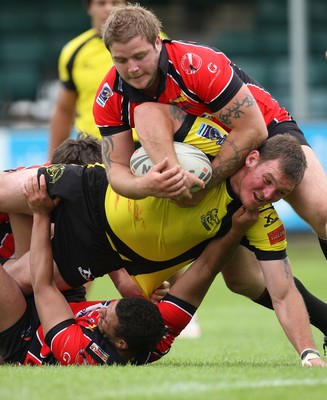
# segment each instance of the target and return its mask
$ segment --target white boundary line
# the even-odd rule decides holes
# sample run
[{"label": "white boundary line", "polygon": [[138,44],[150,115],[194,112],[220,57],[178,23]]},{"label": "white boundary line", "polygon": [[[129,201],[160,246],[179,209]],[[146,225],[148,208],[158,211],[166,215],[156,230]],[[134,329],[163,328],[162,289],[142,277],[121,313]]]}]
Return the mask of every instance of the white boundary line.
[{"label": "white boundary line", "polygon": [[138,395],[147,398],[158,394],[158,390],[168,396],[186,393],[192,394],[210,392],[214,390],[221,391],[229,390],[230,391],[242,389],[250,389],[271,388],[276,387],[278,388],[296,386],[306,386],[327,385],[327,378],[315,378],[317,379],[309,378],[304,379],[298,378],[300,379],[279,379],[250,381],[235,381],[211,383],[188,382],[180,383],[170,383],[168,382],[155,388],[150,388],[144,389],[144,387],[138,386],[132,386],[129,388],[120,388],[116,390],[111,390],[108,387],[105,391],[106,395],[116,395],[122,398],[125,396],[133,398]]}]

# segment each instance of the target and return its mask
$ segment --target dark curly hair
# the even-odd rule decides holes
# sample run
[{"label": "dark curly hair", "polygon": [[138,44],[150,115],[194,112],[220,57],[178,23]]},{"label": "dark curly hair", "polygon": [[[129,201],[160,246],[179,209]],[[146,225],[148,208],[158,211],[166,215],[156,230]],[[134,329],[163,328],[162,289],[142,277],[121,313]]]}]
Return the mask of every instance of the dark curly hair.
[{"label": "dark curly hair", "polygon": [[119,325],[115,331],[116,336],[120,337],[125,340],[129,347],[129,350],[135,354],[146,352],[153,351],[160,340],[161,340],[165,333],[165,326],[164,321],[158,307],[147,299],[139,298],[121,298],[117,304],[116,309],[116,313],[119,321]]}]

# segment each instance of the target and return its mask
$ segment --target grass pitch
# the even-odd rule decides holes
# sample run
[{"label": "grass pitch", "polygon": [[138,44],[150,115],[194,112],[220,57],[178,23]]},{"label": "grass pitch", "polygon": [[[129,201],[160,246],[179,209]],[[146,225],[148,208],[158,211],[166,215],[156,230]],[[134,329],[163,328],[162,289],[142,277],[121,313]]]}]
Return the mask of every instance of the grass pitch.
[{"label": "grass pitch", "polygon": [[[198,312],[202,334],[199,339],[177,339],[170,353],[160,361],[154,364],[140,367],[12,367],[4,366],[0,367],[0,399],[16,400],[41,398],[46,400],[59,399],[63,400],[74,399],[88,400],[109,399],[142,399],[171,400],[212,399],[245,400],[298,399],[322,400],[327,394],[327,370],[318,368],[302,368],[298,356],[286,338],[273,312],[265,309],[242,297],[231,293],[224,285],[222,279],[218,276]],[[316,295],[326,301],[327,264],[321,252],[314,235],[289,235],[289,254],[295,275]],[[111,298],[119,295],[112,288],[108,278],[102,278],[93,285],[90,294],[90,298]],[[318,348],[322,352],[323,335],[313,327],[313,332]]]}]

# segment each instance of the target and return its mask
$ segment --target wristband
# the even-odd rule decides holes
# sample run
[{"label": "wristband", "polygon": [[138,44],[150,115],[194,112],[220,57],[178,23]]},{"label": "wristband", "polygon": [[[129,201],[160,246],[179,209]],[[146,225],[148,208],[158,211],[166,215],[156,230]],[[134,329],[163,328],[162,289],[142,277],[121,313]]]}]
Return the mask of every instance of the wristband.
[{"label": "wristband", "polygon": [[318,351],[313,349],[306,349],[302,351],[300,357],[302,361],[302,366],[312,366],[311,362],[310,361],[311,359],[320,358],[320,355]]}]

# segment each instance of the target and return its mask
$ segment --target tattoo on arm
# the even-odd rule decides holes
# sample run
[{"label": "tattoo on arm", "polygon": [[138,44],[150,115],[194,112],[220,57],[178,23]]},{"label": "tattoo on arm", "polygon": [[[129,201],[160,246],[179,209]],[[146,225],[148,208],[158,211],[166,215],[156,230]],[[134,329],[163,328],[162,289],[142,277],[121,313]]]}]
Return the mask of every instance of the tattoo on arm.
[{"label": "tattoo on arm", "polygon": [[176,106],[169,105],[169,113],[172,118],[182,123],[185,119],[187,115],[187,113],[178,107]]},{"label": "tattoo on arm", "polygon": [[[212,184],[216,184],[229,177],[234,173],[242,166],[247,155],[253,150],[252,146],[242,147],[244,148],[239,148],[237,143],[227,136],[224,142],[223,147],[225,151],[228,146],[227,153],[226,150],[223,156],[219,152],[215,160],[215,165],[212,172],[212,178],[211,180]],[[226,158],[226,154],[229,154],[228,158]]]},{"label": "tattoo on arm", "polygon": [[229,127],[231,127],[232,123],[232,119],[238,119],[247,112],[246,111],[245,109],[251,107],[255,105],[255,102],[253,97],[249,95],[247,95],[241,100],[236,99],[233,104],[233,105],[226,106],[219,114],[219,120],[225,125]]},{"label": "tattoo on arm", "polygon": [[107,171],[108,177],[109,175],[110,169],[112,162],[111,157],[110,157],[113,150],[114,150],[114,146],[112,138],[109,136],[102,138],[102,155],[103,163],[105,164]]},{"label": "tattoo on arm", "polygon": [[287,279],[293,278],[291,271],[291,269],[288,257],[284,258],[286,259],[281,260],[281,263],[282,265]]}]

